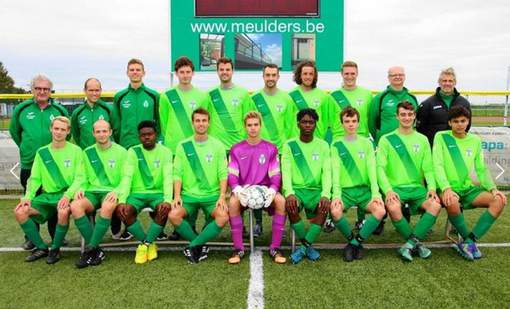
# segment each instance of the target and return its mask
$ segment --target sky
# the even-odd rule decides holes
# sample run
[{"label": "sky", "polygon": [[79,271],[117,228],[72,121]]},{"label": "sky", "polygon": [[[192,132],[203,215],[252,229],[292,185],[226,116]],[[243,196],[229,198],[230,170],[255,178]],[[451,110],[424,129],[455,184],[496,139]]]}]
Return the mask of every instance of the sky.
[{"label": "sky", "polygon": [[[59,91],[79,91],[85,79],[96,75],[103,83],[103,89],[111,91],[126,87],[128,82],[125,72],[127,60],[133,57],[143,59],[146,67],[145,84],[160,91],[170,87],[169,30],[169,1],[162,0],[136,1],[105,0],[71,1],[57,0],[47,1],[20,0],[16,1],[3,1],[0,16],[0,60],[9,71],[17,86],[26,88],[32,76],[38,73],[45,73],[54,81],[55,89]],[[506,90],[510,59],[510,2],[506,0],[495,0],[483,2],[478,0],[431,0],[427,1],[375,0],[345,0],[344,60],[355,60],[359,65],[359,84],[371,89],[381,89],[387,86],[387,68],[393,65],[403,65],[407,74],[406,86],[410,89],[430,90],[435,88],[440,70],[452,66],[457,72],[457,88],[461,90]],[[263,85],[259,74],[235,72],[234,81],[253,90]],[[327,89],[339,88],[341,82],[339,73],[319,73],[318,86]],[[217,84],[215,72],[196,74],[194,81],[199,87],[207,88]],[[290,74],[282,74],[280,85],[284,90],[294,86]]]}]

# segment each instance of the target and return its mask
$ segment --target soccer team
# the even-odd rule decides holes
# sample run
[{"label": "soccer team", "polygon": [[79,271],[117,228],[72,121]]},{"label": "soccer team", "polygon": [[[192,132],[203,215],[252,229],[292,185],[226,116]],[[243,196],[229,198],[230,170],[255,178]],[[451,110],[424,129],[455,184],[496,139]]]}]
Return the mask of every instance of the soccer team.
[{"label": "soccer team", "polygon": [[[506,197],[496,187],[484,163],[480,138],[468,132],[471,119],[469,103],[455,89],[455,73],[451,68],[441,72],[437,92],[420,105],[404,86],[405,76],[403,67],[391,67],[388,72],[389,87],[373,98],[370,91],[357,85],[358,68],[356,63],[347,60],[341,67],[343,86],[329,94],[317,87],[318,72],[313,61],[299,63],[294,72],[295,89],[288,93],[278,89],[279,67],[270,63],[263,68],[264,88],[250,95],[247,90],[233,83],[233,62],[228,58],[220,58],[216,64],[220,85],[205,93],[191,84],[195,66],[186,56],[175,61],[174,68],[179,84],[161,95],[142,84],[145,73],[143,62],[133,58],[127,65],[128,87],[115,95],[112,107],[101,100],[101,83],[93,77],[84,84],[85,102],[75,110],[69,119],[65,108],[49,99],[53,83],[41,74],[31,80],[34,97],[15,107],[10,128],[11,136],[20,148],[21,182],[27,191],[13,212],[23,231],[35,247],[25,261],[31,262],[46,257],[48,265],[59,262],[71,215],[86,244],[86,249],[75,264],[79,268],[100,264],[106,256],[100,245],[114,218],[119,218],[139,243],[134,261],[140,265],[158,258],[156,241],[169,220],[177,234],[189,242],[183,252],[190,264],[207,259],[209,249],[207,243],[218,235],[226,225],[230,224],[234,250],[227,262],[238,265],[244,255],[242,218],[249,185],[261,185],[266,195],[264,207],[272,217],[272,234],[269,253],[275,263],[284,264],[287,260],[280,248],[287,217],[301,244],[288,256],[294,265],[305,258],[314,261],[321,257],[313,245],[325,224],[338,229],[347,242],[342,256],[349,262],[363,257],[363,242],[382,226],[387,215],[405,243],[397,250],[402,259],[412,261],[414,255],[427,259],[432,252],[422,244],[444,205],[450,221],[462,237],[454,248],[467,260],[482,258],[476,243],[488,230],[506,206]],[[467,227],[462,211],[471,208],[486,208],[472,229]],[[50,245],[41,238],[38,226],[56,217]],[[357,230],[351,227],[343,214],[354,205],[358,208]],[[137,217],[144,208],[150,208],[152,220],[146,232]],[[199,209],[205,215],[205,225],[199,233],[194,226]],[[260,211],[258,215],[255,232],[262,233]],[[414,227],[410,225],[410,215],[421,215]],[[475,173],[480,184],[474,184],[470,176]],[[303,209],[307,220],[307,225],[300,214]]]}]

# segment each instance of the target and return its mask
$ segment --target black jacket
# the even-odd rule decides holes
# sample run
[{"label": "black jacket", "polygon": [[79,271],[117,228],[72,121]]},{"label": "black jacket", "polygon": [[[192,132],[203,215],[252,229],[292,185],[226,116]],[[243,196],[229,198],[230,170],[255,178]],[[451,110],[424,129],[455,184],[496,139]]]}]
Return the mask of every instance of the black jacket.
[{"label": "black jacket", "polygon": [[[434,135],[439,131],[451,129],[451,128],[448,124],[448,113],[449,109],[439,94],[440,88],[438,87],[435,94],[428,98],[419,105],[417,113],[416,127],[417,131],[427,136],[431,147],[433,144]],[[450,108],[454,106],[459,105],[466,107],[471,112],[470,104],[468,100],[459,94],[459,93],[454,87],[453,99],[451,103]],[[467,129],[469,131],[471,123],[471,118],[470,123]]]}]

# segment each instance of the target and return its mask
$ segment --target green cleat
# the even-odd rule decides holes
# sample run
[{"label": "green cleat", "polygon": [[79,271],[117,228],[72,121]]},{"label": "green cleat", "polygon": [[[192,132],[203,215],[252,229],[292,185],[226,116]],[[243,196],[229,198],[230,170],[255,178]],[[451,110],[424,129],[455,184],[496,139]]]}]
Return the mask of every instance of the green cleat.
[{"label": "green cleat", "polygon": [[407,243],[406,243],[398,249],[398,252],[401,257],[404,261],[409,261],[410,263],[413,259],[412,255],[412,251],[414,248],[413,246]]},{"label": "green cleat", "polygon": [[419,243],[416,245],[416,249],[420,258],[425,259],[429,258],[431,255],[432,251],[423,245],[424,244]]}]

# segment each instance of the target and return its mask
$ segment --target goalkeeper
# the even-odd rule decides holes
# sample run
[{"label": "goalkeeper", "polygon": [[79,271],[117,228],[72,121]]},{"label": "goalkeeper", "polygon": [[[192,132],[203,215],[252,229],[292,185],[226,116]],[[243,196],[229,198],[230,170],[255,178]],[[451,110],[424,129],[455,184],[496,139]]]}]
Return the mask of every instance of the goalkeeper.
[{"label": "goalkeeper", "polygon": [[[285,225],[285,198],[278,192],[280,188],[281,176],[278,157],[278,150],[276,146],[260,137],[262,119],[260,113],[253,111],[247,113],[244,118],[244,126],[249,138],[236,144],[231,148],[229,166],[228,183],[232,190],[232,195],[229,202],[229,214],[234,251],[228,262],[232,264],[238,264],[245,253],[242,234],[243,226],[241,215],[248,205],[252,208],[257,209],[264,207],[272,217],[272,238],[269,253],[274,262],[282,265],[287,260],[279,250]],[[264,193],[264,198],[256,200],[252,193],[257,190],[249,190],[255,187],[249,185],[257,185]]]}]

